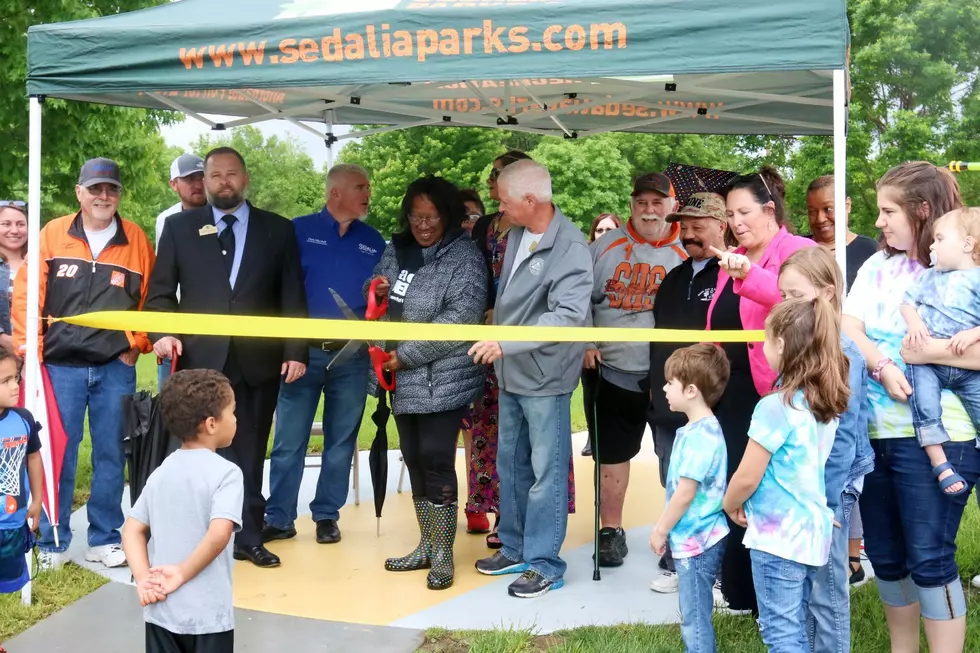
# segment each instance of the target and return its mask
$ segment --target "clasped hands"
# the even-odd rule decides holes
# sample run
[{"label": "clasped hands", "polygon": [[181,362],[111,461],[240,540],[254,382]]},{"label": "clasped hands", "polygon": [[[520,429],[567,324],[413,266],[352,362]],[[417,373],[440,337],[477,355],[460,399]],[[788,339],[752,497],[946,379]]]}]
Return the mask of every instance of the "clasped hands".
[{"label": "clasped hands", "polygon": [[156,567],[151,567],[144,578],[137,580],[136,585],[141,607],[144,607],[153,603],[164,601],[168,595],[173,593],[185,583],[184,575],[179,565],[165,565]]}]

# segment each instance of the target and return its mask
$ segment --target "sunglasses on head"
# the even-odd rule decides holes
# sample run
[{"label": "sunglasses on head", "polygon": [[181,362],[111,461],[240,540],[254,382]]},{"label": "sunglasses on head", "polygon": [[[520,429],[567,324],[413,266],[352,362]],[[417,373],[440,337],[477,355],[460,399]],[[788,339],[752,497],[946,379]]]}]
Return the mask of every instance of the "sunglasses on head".
[{"label": "sunglasses on head", "polygon": [[26,209],[27,203],[23,201],[19,200],[0,200],[0,207],[9,207],[22,208]]}]

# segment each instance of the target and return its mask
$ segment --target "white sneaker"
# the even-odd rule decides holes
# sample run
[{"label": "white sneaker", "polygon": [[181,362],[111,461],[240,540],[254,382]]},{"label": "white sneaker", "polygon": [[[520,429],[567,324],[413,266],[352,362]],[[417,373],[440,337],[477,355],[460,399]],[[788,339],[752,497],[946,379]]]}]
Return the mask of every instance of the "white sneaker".
[{"label": "white sneaker", "polygon": [[67,553],[63,552],[51,552],[38,550],[38,565],[39,571],[60,570],[69,559]]},{"label": "white sneaker", "polygon": [[728,604],[723,595],[721,589],[721,581],[716,581],[713,587],[713,604],[715,608],[727,608]]},{"label": "white sneaker", "polygon": [[108,568],[122,567],[128,563],[122,548],[119,544],[110,544],[101,546],[91,547],[87,549],[85,557],[86,561],[91,562],[99,562]]},{"label": "white sneaker", "polygon": [[974,588],[980,589],[980,575],[973,577],[971,584]]},{"label": "white sneaker", "polygon": [[654,578],[650,584],[650,589],[656,592],[666,594],[678,592],[679,583],[676,572],[665,570],[662,574]]}]

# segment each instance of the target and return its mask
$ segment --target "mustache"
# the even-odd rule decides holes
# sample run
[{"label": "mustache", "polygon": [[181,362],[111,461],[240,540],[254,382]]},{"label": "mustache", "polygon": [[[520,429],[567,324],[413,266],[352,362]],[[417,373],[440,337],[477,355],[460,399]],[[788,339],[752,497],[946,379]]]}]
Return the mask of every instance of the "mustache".
[{"label": "mustache", "polygon": [[682,244],[685,248],[689,246],[694,246],[703,248],[705,244],[701,241],[696,239],[682,239]]}]

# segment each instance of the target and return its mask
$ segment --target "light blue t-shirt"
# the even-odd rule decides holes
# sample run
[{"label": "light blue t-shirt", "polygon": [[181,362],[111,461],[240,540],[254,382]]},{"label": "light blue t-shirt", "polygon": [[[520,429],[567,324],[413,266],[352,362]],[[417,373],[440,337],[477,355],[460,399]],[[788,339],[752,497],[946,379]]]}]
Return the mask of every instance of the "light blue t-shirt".
[{"label": "light blue t-shirt", "polygon": [[933,337],[940,339],[947,339],[962,331],[980,326],[980,267],[964,270],[939,270],[935,268],[928,268],[909,289],[905,296],[905,302],[914,306]]},{"label": "light blue t-shirt", "polygon": [[745,547],[762,551],[798,563],[817,567],[825,565],[829,556],[834,514],[827,506],[825,486],[825,465],[830,454],[839,420],[835,418],[826,424],[819,423],[808,407],[803,391],[799,389],[788,406],[783,392],[776,392],[765,397],[756,405],[747,436],[773,454],[755,493],[744,503],[748,525],[744,540]]},{"label": "light blue t-shirt", "polygon": [[700,555],[723,539],[729,532],[722,504],[727,485],[727,448],[718,420],[713,415],[678,429],[670,458],[667,477],[667,497],[670,501],[682,477],[698,482],[697,492],[689,508],[669,533],[671,553],[676,560]]}]

